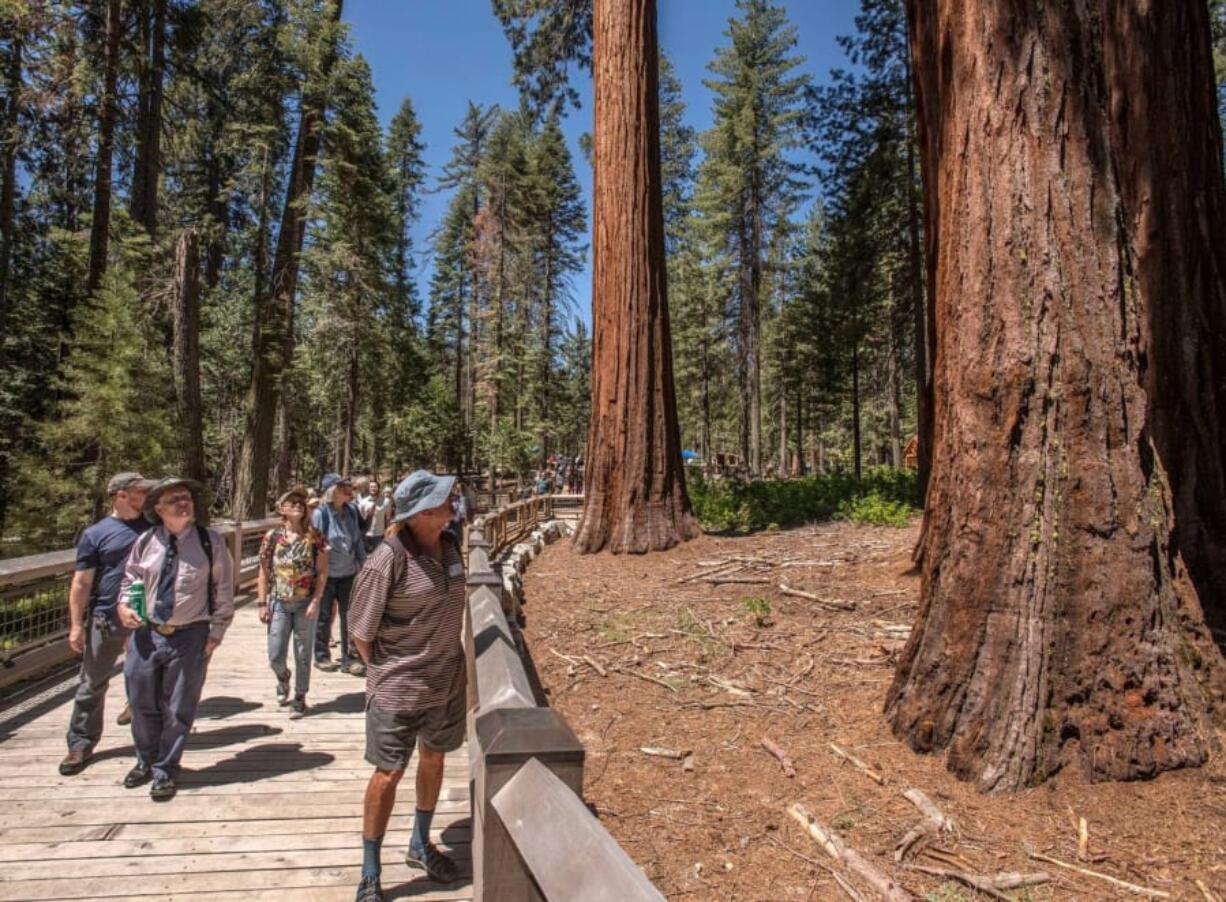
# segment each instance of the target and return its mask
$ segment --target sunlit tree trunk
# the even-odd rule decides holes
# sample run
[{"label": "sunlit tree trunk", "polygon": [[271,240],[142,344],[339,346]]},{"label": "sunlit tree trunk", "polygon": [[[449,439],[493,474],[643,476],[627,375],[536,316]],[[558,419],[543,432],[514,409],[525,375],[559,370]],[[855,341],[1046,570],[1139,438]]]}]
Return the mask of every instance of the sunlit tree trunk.
[{"label": "sunlit tree trunk", "polygon": [[99,120],[95,172],[94,197],[87,279],[87,294],[93,295],[100,286],[107,267],[112,190],[112,173],[115,129],[118,116],[117,82],[123,21],[121,0],[107,0],[104,25],[105,33]]},{"label": "sunlit tree trunk", "polygon": [[1201,606],[1220,614],[1226,592],[1226,213],[1205,4],[1199,0],[1120,0],[1058,5],[1006,0],[980,6],[947,0],[910,0],[936,333],[933,467],[923,541],[921,610],[887,698],[886,713],[896,733],[919,751],[948,750],[949,769],[985,790],[1016,790],[1070,766],[1087,780],[1142,778],[1205,761],[1215,742],[1212,721],[1223,705],[1223,662],[1207,631]]},{"label": "sunlit tree trunk", "polygon": [[202,483],[206,480],[200,374],[199,331],[200,271],[199,242],[196,233],[190,228],[182,233],[176,248],[176,259],[173,316],[173,356],[176,390],[181,426],[184,434],[183,475]]},{"label": "sunlit tree trunk", "polygon": [[580,551],[644,552],[668,548],[698,534],[686,493],[672,372],[672,355],[668,317],[659,147],[658,54],[655,0],[594,0],[595,158],[592,409],[587,447],[586,502],[573,545]]}]

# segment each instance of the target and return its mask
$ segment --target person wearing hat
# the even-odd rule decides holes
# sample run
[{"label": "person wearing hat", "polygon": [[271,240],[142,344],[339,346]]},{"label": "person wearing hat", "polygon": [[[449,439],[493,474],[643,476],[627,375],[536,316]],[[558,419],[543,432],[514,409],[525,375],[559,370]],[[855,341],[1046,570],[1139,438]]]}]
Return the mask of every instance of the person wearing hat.
[{"label": "person wearing hat", "polygon": [[312,516],[312,527],[325,538],[328,549],[328,573],[323,590],[316,629],[315,666],[321,670],[334,671],[338,666],[331,660],[330,647],[333,605],[339,610],[341,656],[340,669],[358,676],[365,674],[365,668],[360,661],[351,659],[347,626],[350,597],[355,576],[366,558],[362,519],[357,505],[354,501],[354,489],[350,479],[330,472],[323,477],[321,502]]},{"label": "person wearing hat", "polygon": [[[220,534],[197,523],[196,507],[200,486],[191,480],[167,477],[150,488],[144,512],[155,526],[131,547],[120,588],[119,619],[134,632],[125,664],[124,674],[132,710],[132,730],[138,761],[123,781],[131,789],[153,780],[149,795],[158,802],[172,799],[177,789],[175,782],[186,739],[191,730],[203,687],[208,658],[222,640],[235,612],[230,551]],[[142,619],[129,604],[129,589],[137,579],[144,583],[146,618]]]},{"label": "person wearing hat", "polygon": [[114,666],[127,641],[129,631],[117,619],[116,607],[124,564],[132,546],[149,525],[141,512],[152,482],[133,472],[115,474],[108,482],[107,491],[112,501],[110,514],[83,531],[77,543],[75,569],[69,592],[69,645],[74,652],[83,656],[80,677],[67,732],[68,753],[58,767],[63,776],[72,776],[83,770],[101,736],[106,692]]},{"label": "person wearing hat", "polygon": [[350,611],[350,634],[358,654],[367,662],[366,697],[366,760],[376,768],[366,789],[363,822],[364,861],[357,902],[376,902],[383,898],[380,884],[381,848],[400,780],[416,747],[418,751],[415,822],[405,862],[441,884],[456,880],[457,865],[430,842],[430,826],[442,783],[445,755],[461,746],[465,729],[465,666],[461,633],[465,607],[465,574],[457,539],[447,528],[454,515],[451,498],[454,478],[419,470],[407,477],[394,491],[394,514],[388,534],[356,579]]},{"label": "person wearing hat", "polygon": [[[261,542],[257,591],[260,621],[269,624],[268,643],[268,658],[277,681],[276,693],[279,704],[290,705],[290,719],[299,719],[305,714],[311,674],[311,663],[317,617],[328,570],[328,548],[322,537],[310,524],[307,512],[308,495],[304,488],[296,487],[284,493],[277,502],[282,524],[268,531]],[[291,634],[293,638],[295,663],[293,701],[289,701],[290,673],[286,663]]]}]

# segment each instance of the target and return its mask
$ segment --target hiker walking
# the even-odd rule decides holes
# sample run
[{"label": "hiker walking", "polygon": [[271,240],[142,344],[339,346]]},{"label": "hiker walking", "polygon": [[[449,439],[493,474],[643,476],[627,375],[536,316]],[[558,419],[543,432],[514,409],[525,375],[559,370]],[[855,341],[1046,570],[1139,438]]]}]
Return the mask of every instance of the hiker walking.
[{"label": "hiker walking", "polygon": [[[268,642],[268,659],[277,681],[276,694],[279,705],[290,705],[290,719],[300,719],[306,712],[306,698],[309,688],[317,617],[328,574],[328,548],[323,538],[310,524],[307,513],[308,494],[304,488],[296,487],[284,493],[277,502],[282,524],[266,532],[260,547],[257,590],[259,619],[269,625]],[[291,703],[289,696],[291,674],[286,664],[291,635],[294,648],[294,696]]]},{"label": "hiker walking", "polygon": [[315,667],[325,671],[336,671],[338,665],[331,660],[330,647],[332,614],[334,606],[339,612],[339,640],[341,652],[340,669],[356,676],[365,674],[365,667],[360,661],[351,659],[348,631],[348,611],[354,578],[366,557],[360,513],[356,504],[351,479],[329,472],[321,481],[322,499],[312,518],[312,527],[323,536],[328,548],[328,571],[321,598],[315,643]]},{"label": "hiker walking", "polygon": [[68,753],[58,767],[63,776],[72,776],[84,769],[101,737],[105,697],[113,668],[128,639],[129,631],[118,620],[116,606],[125,562],[133,544],[150,526],[142,511],[149,489],[154,483],[133,472],[118,473],[108,481],[107,491],[112,501],[111,514],[84,530],[77,543],[75,569],[69,593],[70,647],[83,658],[67,734]]},{"label": "hiker walking", "polygon": [[391,488],[384,488],[381,493],[378,481],[372,478],[368,483],[366,492],[359,502],[359,511],[367,525],[364,542],[367,555],[383,540],[386,529],[388,515],[392,507]]},{"label": "hiker walking", "polygon": [[[191,731],[202,690],[209,656],[221,642],[234,614],[232,564],[229,551],[220,534],[197,523],[196,506],[200,485],[184,478],[162,479],[149,490],[144,513],[156,525],[133,544],[120,587],[119,620],[133,631],[124,671],[132,713],[132,730],[138,761],[124,779],[124,786],[132,789],[152,779],[150,794],[155,801],[169,801],[178,790],[175,783],[186,738]],[[144,616],[132,608],[141,590],[132,591],[135,582],[143,582]]]},{"label": "hiker walking", "polygon": [[353,595],[350,628],[356,650],[369,664],[366,683],[366,760],[375,767],[366,791],[363,818],[364,861],[357,902],[377,902],[383,898],[380,884],[381,848],[399,784],[415,748],[418,752],[414,829],[406,856],[406,865],[423,870],[434,881],[447,884],[457,879],[457,865],[430,842],[430,827],[442,784],[445,754],[461,746],[465,729],[465,671],[461,632],[465,603],[464,568],[455,536],[446,529],[453,515],[451,496],[453,478],[416,470],[394,492],[394,526],[358,576]]}]

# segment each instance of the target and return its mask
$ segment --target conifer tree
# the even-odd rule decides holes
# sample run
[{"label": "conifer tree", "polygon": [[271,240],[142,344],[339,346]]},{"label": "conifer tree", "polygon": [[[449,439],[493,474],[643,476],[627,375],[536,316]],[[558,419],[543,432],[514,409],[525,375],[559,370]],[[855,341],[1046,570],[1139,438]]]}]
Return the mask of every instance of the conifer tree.
[{"label": "conifer tree", "polygon": [[736,323],[737,376],[741,389],[740,453],[753,473],[761,471],[761,329],[766,300],[762,293],[768,251],[776,230],[784,223],[803,192],[799,166],[789,154],[799,144],[803,94],[809,76],[794,71],[805,58],[791,55],[796,44],[796,28],[788,23],[785,10],[764,0],[737,0],[740,16],[729,21],[728,45],[719,49],[709,67],[713,77],[704,83],[715,93],[715,124],[703,138],[707,176],[700,204],[712,227],[723,230],[722,241],[737,270],[729,313]]}]

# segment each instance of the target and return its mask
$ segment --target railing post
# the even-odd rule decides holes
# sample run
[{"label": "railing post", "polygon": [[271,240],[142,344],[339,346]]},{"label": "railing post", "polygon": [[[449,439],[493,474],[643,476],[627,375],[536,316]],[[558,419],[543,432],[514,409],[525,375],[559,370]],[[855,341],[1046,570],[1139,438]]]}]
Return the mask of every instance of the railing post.
[{"label": "railing post", "polygon": [[535,758],[582,798],[584,747],[560,714],[550,708],[501,708],[477,716],[475,723],[476,743],[473,782],[473,899],[502,902],[536,902],[542,898],[490,799],[530,760]]},{"label": "railing post", "polygon": [[235,519],[230,543],[232,582],[232,592],[237,595],[239,588],[242,563],[243,523],[241,519]]}]

